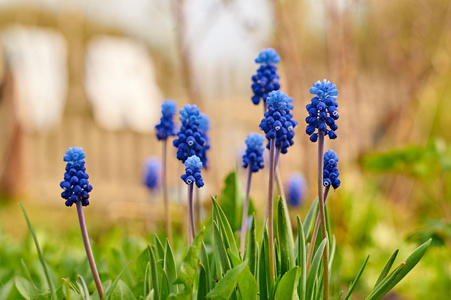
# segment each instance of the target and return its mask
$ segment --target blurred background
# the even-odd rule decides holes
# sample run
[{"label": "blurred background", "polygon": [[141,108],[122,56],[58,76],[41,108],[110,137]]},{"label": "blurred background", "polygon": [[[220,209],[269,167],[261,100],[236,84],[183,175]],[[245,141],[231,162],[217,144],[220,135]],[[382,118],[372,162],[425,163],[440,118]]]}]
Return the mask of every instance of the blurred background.
[{"label": "blurred background", "polygon": [[[253,61],[263,48],[273,47],[280,55],[281,90],[294,98],[294,116],[298,123],[294,147],[279,160],[283,182],[295,171],[303,173],[308,186],[304,206],[292,207],[291,213],[302,217],[315,196],[316,148],[305,133],[305,105],[310,102],[309,86],[325,77],[337,85],[340,117],[337,141],[326,140],[326,149],[333,148],[340,158],[341,187],[328,197],[337,243],[335,290],[346,288],[368,253],[371,258],[358,292],[362,295],[373,285],[384,263],[394,249],[399,248],[403,258],[421,242],[432,236],[434,246],[416,269],[395,292],[389,295],[390,299],[447,299],[451,293],[451,152],[449,148],[451,121],[449,110],[451,95],[451,2],[446,0],[279,0],[153,0],[113,1],[0,0],[0,238],[17,245],[29,238],[17,201],[24,204],[35,227],[42,230],[42,235],[55,236],[71,247],[70,233],[78,229],[74,210],[64,207],[59,185],[64,173],[63,152],[70,147],[82,147],[87,155],[86,164],[92,186],[91,205],[85,210],[93,239],[101,245],[105,234],[118,231],[126,237],[164,229],[161,193],[150,195],[143,184],[143,164],[148,156],[161,156],[162,144],[156,140],[154,129],[160,118],[160,106],[163,99],[175,99],[180,109],[187,103],[197,104],[211,119],[209,168],[204,174],[206,185],[199,193],[207,212],[210,206],[209,195],[220,194],[225,176],[237,166],[244,183],[246,175],[240,167],[246,134],[259,131],[263,107],[252,105],[251,77],[259,67]],[[168,170],[169,195],[176,233],[182,234],[185,223],[185,189],[180,178],[184,167],[176,160],[174,147],[169,147]],[[255,174],[251,194],[261,218],[265,202],[267,175],[266,171]],[[147,211],[151,213],[151,223],[144,226]]]}]

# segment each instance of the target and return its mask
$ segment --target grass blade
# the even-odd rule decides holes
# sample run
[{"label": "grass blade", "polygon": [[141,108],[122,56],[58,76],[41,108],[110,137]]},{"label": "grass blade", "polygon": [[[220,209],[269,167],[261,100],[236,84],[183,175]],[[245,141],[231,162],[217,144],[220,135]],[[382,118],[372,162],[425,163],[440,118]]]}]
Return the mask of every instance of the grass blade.
[{"label": "grass blade", "polygon": [[113,282],[111,286],[109,288],[104,297],[106,300],[110,299],[112,293],[114,289],[117,285],[123,273],[125,272],[132,261],[131,259],[128,263],[122,270]]},{"label": "grass blade", "polygon": [[79,286],[82,291],[83,297],[84,300],[89,300],[91,299],[87,285],[84,279],[81,275],[78,275],[78,277],[81,283]]},{"label": "grass blade", "polygon": [[385,279],[391,268],[396,258],[399,251],[399,249],[397,249],[390,257],[384,267],[375,284],[374,288],[384,279]]},{"label": "grass blade", "polygon": [[305,238],[303,226],[299,216],[297,218],[298,231],[297,244],[297,252],[298,250],[297,259],[297,265],[301,268],[300,281],[299,279],[298,290],[298,295],[300,300],[305,300],[306,286],[306,255]]},{"label": "grass blade", "polygon": [[49,286],[52,298],[52,299],[57,300],[57,299],[54,286],[53,287],[53,282],[51,281],[48,268],[42,252],[37,239],[35,232],[33,228],[26,212],[23,206],[19,203],[19,205],[21,208],[27,223],[29,229],[34,241],[38,254],[40,260],[43,267],[46,279]]},{"label": "grass blade", "polygon": [[361,268],[359,272],[356,277],[352,283],[346,296],[344,300],[346,300],[350,299],[350,297],[355,287],[363,272],[369,259],[369,255],[368,255]]},{"label": "grass blade", "polygon": [[277,238],[279,243],[279,249],[281,261],[280,262],[280,276],[283,276],[287,271],[292,269],[295,265],[294,250],[293,241],[291,233],[291,224],[288,223],[288,219],[286,213],[286,211],[283,200],[279,196],[278,205],[277,230],[278,232]]},{"label": "grass blade", "polygon": [[317,275],[324,249],[326,244],[327,238],[325,238],[321,243],[318,248],[312,260],[312,264],[311,264],[309,272],[307,276],[306,285],[306,299],[312,299],[312,295],[314,291],[313,287],[315,282],[317,278]]}]

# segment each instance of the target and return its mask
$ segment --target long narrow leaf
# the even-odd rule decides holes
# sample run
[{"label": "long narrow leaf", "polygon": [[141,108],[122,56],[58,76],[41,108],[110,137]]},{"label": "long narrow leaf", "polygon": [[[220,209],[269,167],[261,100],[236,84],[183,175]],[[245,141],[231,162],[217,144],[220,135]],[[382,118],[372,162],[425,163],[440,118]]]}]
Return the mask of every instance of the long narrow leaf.
[{"label": "long narrow leaf", "polygon": [[154,290],[154,299],[156,300],[160,300],[159,285],[158,277],[157,264],[154,250],[153,249],[150,245],[148,245],[148,249],[150,260],[151,273],[153,290]]},{"label": "long narrow leaf", "polygon": [[290,234],[291,230],[291,224],[287,224],[288,221],[284,204],[283,200],[279,196],[278,205],[277,230],[278,234],[277,236],[279,245],[280,255],[281,260],[280,269],[280,275],[282,276],[289,270],[293,268],[295,264],[295,260],[294,256],[292,235]]},{"label": "long narrow leaf", "polygon": [[285,299],[290,300],[295,298],[297,294],[297,287],[299,283],[299,280],[302,270],[297,266],[290,270],[285,273],[278,284],[276,292],[276,298],[279,299]]},{"label": "long narrow leaf", "polygon": [[224,241],[226,248],[230,248],[234,253],[234,254],[239,255],[239,253],[235,238],[233,232],[226,216],[222,209],[215,198],[213,196],[212,199],[213,205],[214,207],[215,215],[217,219],[218,220],[216,220],[223,236]]},{"label": "long narrow leaf", "polygon": [[374,288],[385,278],[390,271],[391,268],[396,258],[399,251],[399,249],[397,249],[390,257],[384,267],[375,284]]},{"label": "long narrow leaf", "polygon": [[33,228],[26,212],[23,206],[19,203],[19,205],[21,208],[27,223],[30,232],[33,238],[38,254],[41,263],[43,267],[46,279],[49,286],[52,298],[52,299],[56,300],[57,299],[54,286],[52,281],[50,277],[48,268],[42,252],[37,239],[35,232]]},{"label": "long narrow leaf", "polygon": [[251,220],[251,224],[249,232],[248,244],[246,252],[246,258],[249,262],[249,267],[252,274],[255,275],[258,261],[258,245],[256,239],[256,230],[255,217],[255,213],[254,213]]},{"label": "long narrow leaf", "polygon": [[208,299],[225,300],[230,299],[233,292],[234,292],[240,276],[247,266],[247,260],[238,266],[230,270],[224,277],[224,278],[219,281],[215,288],[210,291],[207,296]]},{"label": "long narrow leaf", "polygon": [[169,288],[171,293],[177,293],[177,285],[173,284],[177,277],[177,274],[175,261],[171,247],[167,239],[165,245],[164,265],[164,269],[167,275],[169,284]]},{"label": "long narrow leaf", "polygon": [[303,223],[303,227],[304,233],[305,238],[307,239],[309,238],[309,234],[311,230],[312,225],[314,218],[315,215],[316,217],[318,206],[318,198],[315,198],[315,199],[311,205]]},{"label": "long narrow leaf", "polygon": [[301,267],[301,272],[298,287],[298,295],[300,300],[305,300],[306,286],[306,254],[305,239],[303,227],[302,223],[298,215],[297,220],[298,231],[297,244],[297,252],[298,250],[297,259],[297,266]]},{"label": "long narrow leaf", "polygon": [[355,287],[363,272],[369,259],[369,255],[368,255],[361,268],[359,272],[356,277],[352,283],[346,296],[345,299],[346,300],[350,299],[350,297]]},{"label": "long narrow leaf", "polygon": [[226,272],[231,269],[231,265],[225,249],[224,244],[221,238],[219,231],[219,229],[215,221],[213,221],[214,240],[215,244],[215,251],[217,251],[221,264],[223,272],[223,274],[224,274],[228,273]]},{"label": "long narrow leaf", "polygon": [[312,263],[310,267],[306,282],[306,299],[312,299],[312,298],[314,291],[314,284],[317,278],[317,275],[323,253],[326,243],[327,239],[325,238],[321,243],[318,248],[312,260]]},{"label": "long narrow leaf", "polygon": [[84,279],[81,275],[78,275],[78,277],[81,283],[79,287],[81,288],[79,289],[83,291],[83,299],[85,300],[89,300],[91,299],[87,285]]},{"label": "long narrow leaf", "polygon": [[395,276],[390,276],[390,281],[385,279],[380,283],[376,287],[367,299],[375,300],[380,299],[386,294],[414,268],[424,255],[431,242],[432,239],[430,239],[421,245],[407,258],[405,262],[398,267],[399,273]]},{"label": "long narrow leaf", "polygon": [[109,300],[114,289],[118,283],[120,279],[124,272],[125,272],[132,261],[131,259],[128,263],[122,270],[113,282],[109,289],[107,291],[105,295],[104,294],[104,299],[108,300],[108,298]]}]

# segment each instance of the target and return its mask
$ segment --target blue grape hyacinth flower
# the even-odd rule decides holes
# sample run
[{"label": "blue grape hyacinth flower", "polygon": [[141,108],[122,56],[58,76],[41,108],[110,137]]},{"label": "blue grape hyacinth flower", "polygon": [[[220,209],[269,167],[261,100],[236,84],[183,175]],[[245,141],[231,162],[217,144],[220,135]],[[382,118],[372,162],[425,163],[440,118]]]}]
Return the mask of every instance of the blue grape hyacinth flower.
[{"label": "blue grape hyacinth flower", "polygon": [[166,140],[168,137],[176,135],[176,125],[174,121],[174,116],[177,112],[177,105],[175,101],[169,100],[165,100],[161,106],[161,110],[162,116],[160,119],[160,123],[155,126],[156,131],[156,135],[159,140]]},{"label": "blue grape hyacinth flower", "polygon": [[298,172],[294,172],[289,178],[286,186],[287,192],[287,201],[291,206],[296,207],[297,207],[303,204],[305,198],[307,186],[306,183],[305,178],[302,174]]},{"label": "blue grape hyacinth flower", "polygon": [[338,138],[335,132],[338,128],[335,122],[339,117],[337,109],[338,105],[337,100],[338,91],[335,85],[325,79],[322,81],[317,81],[310,89],[310,93],[316,95],[306,107],[309,116],[305,119],[307,124],[306,133],[309,135],[312,142],[316,142],[318,138],[318,132],[320,131],[324,132],[324,135],[328,135],[330,139]]},{"label": "blue grape hyacinth flower", "polygon": [[200,129],[200,112],[199,108],[195,105],[185,105],[185,107],[180,110],[180,120],[182,124],[178,133],[177,134],[177,138],[173,141],[173,145],[177,148],[177,158],[183,162],[185,162],[190,156],[194,156],[203,157],[203,150],[207,143],[204,132]]},{"label": "blue grape hyacinth flower", "polygon": [[85,155],[82,148],[74,147],[75,148],[70,148],[65,152],[64,161],[67,162],[64,175],[64,180],[60,183],[60,187],[64,190],[61,194],[61,198],[66,199],[65,205],[69,207],[78,202],[76,201],[81,201],[82,205],[85,206],[89,205],[89,192],[91,192],[93,188],[88,181],[89,176],[86,172],[85,161]]},{"label": "blue grape hyacinth flower", "polygon": [[324,162],[323,179],[323,183],[324,187],[331,186],[335,189],[336,189],[340,186],[341,182],[338,178],[339,174],[340,174],[338,170],[337,164],[339,160],[337,154],[332,150],[327,150],[324,155]]},{"label": "blue grape hyacinth flower", "polygon": [[190,156],[185,162],[184,164],[186,168],[185,169],[185,174],[181,175],[181,179],[188,185],[195,183],[198,188],[204,186],[203,177],[202,179],[201,173],[202,163],[199,157],[195,156]]},{"label": "blue grape hyacinth flower", "polygon": [[245,168],[249,167],[252,172],[258,172],[259,170],[264,168],[264,164],[263,153],[265,148],[264,143],[265,138],[261,134],[255,133],[250,133],[247,137],[245,142],[247,146],[245,154],[243,156],[243,167]]},{"label": "blue grape hyacinth flower", "polygon": [[[268,140],[275,138],[275,144],[277,148],[280,148],[282,154],[287,153],[288,149],[295,142],[293,141],[294,135],[294,129],[297,125],[296,121],[291,119],[293,116],[291,112],[293,108],[293,99],[289,97],[281,91],[274,91],[269,94],[266,101],[268,105],[268,110],[265,114],[260,124],[260,128],[264,131]],[[269,149],[269,141],[267,147]]]},{"label": "blue grape hyacinth flower", "polygon": [[207,166],[208,162],[207,152],[210,148],[210,141],[208,133],[210,129],[210,120],[209,118],[206,114],[202,113],[200,114],[199,123],[199,127],[202,134],[203,139],[205,140],[205,144],[202,147],[202,149],[199,158],[201,159],[203,166],[203,168],[207,169],[208,165]]},{"label": "blue grape hyacinth flower", "polygon": [[161,163],[159,159],[155,158],[151,158],[147,160],[146,161],[144,167],[144,184],[151,190],[155,190],[159,188],[160,184],[160,179]]},{"label": "blue grape hyacinth flower", "polygon": [[261,99],[265,102],[270,92],[275,91],[280,89],[279,76],[277,73],[277,68],[276,64],[280,62],[280,57],[275,50],[269,48],[261,51],[258,56],[255,60],[256,63],[260,64],[256,74],[252,76],[252,88],[253,92],[252,101],[255,105],[259,104]]}]

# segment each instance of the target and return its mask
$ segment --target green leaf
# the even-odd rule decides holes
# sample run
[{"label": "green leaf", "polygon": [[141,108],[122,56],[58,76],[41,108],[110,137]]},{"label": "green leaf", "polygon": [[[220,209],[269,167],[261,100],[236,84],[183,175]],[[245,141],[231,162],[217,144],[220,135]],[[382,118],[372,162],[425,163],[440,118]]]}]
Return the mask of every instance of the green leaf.
[{"label": "green leaf", "polygon": [[198,291],[197,296],[197,300],[205,300],[205,298],[208,292],[208,278],[206,270],[203,264],[199,264],[200,269]]},{"label": "green leaf", "polygon": [[432,240],[430,239],[424,243],[417,248],[403,263],[375,287],[372,292],[367,298],[367,300],[375,300],[380,299],[386,294],[400,281],[412,270],[421,259],[424,255]]},{"label": "green leaf", "polygon": [[[152,289],[152,284],[151,279],[152,281],[151,275],[151,271],[150,262],[148,262],[147,265],[145,272],[144,281],[144,296],[147,296],[150,292]],[[147,249],[146,250],[147,252]]]},{"label": "green leaf", "polygon": [[112,293],[111,298],[117,300],[115,299],[128,300],[136,300],[136,298],[131,290],[125,282],[121,280],[119,280],[116,287]]},{"label": "green leaf", "polygon": [[314,291],[313,287],[314,287],[315,280],[317,279],[318,270],[321,262],[321,260],[324,250],[326,244],[327,238],[325,238],[321,243],[318,248],[312,260],[311,266],[307,276],[306,283],[306,299],[311,299]]},{"label": "green leaf", "polygon": [[288,223],[288,219],[286,215],[286,211],[283,200],[279,196],[278,203],[278,212],[277,223],[279,249],[280,253],[281,261],[280,269],[281,269],[280,275],[283,276],[286,272],[294,267],[295,263],[292,235],[290,234],[291,230],[291,224]]},{"label": "green leaf", "polygon": [[233,231],[234,232],[240,228],[244,201],[245,195],[238,176],[238,172],[235,170],[228,174],[225,180],[225,184],[224,188],[221,193],[221,199],[220,197],[221,206],[230,224]]},{"label": "green leaf", "polygon": [[146,248],[142,251],[141,251],[137,259],[136,260],[136,267],[137,279],[140,280],[144,279],[143,276],[145,276],[146,269],[149,262],[149,256],[147,248]]},{"label": "green leaf", "polygon": [[219,300],[228,300],[231,296],[233,292],[234,292],[240,276],[243,272],[247,266],[247,261],[243,262],[243,263],[227,272],[223,279],[221,279],[215,287],[207,294],[207,298]]},{"label": "green leaf", "polygon": [[374,288],[384,279],[385,279],[391,268],[396,258],[399,251],[399,249],[397,249],[390,257],[384,267],[375,284]]},{"label": "green leaf", "polygon": [[38,289],[34,283],[31,277],[31,275],[27,266],[25,262],[22,257],[21,261],[22,265],[22,266],[29,282],[32,284],[33,288],[37,291]]},{"label": "green leaf", "polygon": [[208,253],[204,242],[203,241],[201,250],[200,261],[203,266],[204,266],[206,275],[207,276],[206,285],[206,292],[208,293],[210,290],[210,273],[209,262]]},{"label": "green leaf", "polygon": [[215,242],[214,247],[218,254],[221,264],[224,275],[227,271],[231,269],[230,261],[229,261],[224,244],[221,238],[219,231],[219,229],[215,221],[213,221],[214,241]]},{"label": "green leaf", "polygon": [[267,227],[265,221],[263,232],[263,237],[261,242],[259,254],[258,269],[258,276],[260,296],[260,300],[265,300],[269,299],[270,292],[269,269],[269,262],[268,253],[269,255],[268,246],[268,236]]},{"label": "green leaf", "polygon": [[239,255],[239,253],[235,238],[232,230],[230,225],[224,212],[214,197],[212,197],[213,204],[214,210],[214,219],[218,224],[220,230],[222,234],[222,236],[225,246],[225,248],[230,248],[234,254]]},{"label": "green leaf", "polygon": [[258,260],[258,245],[256,239],[256,231],[255,216],[255,212],[252,217],[251,222],[248,239],[248,244],[246,252],[246,259],[248,260],[249,264],[249,268],[252,274],[256,276],[256,271]]},{"label": "green leaf", "polygon": [[160,299],[163,300],[167,300],[169,293],[169,284],[168,277],[165,271],[162,268],[162,275],[160,285]]},{"label": "green leaf", "polygon": [[37,295],[37,291],[29,281],[22,277],[17,277],[15,280],[15,285],[19,293],[26,299],[34,299]]},{"label": "green leaf", "polygon": [[173,284],[177,277],[177,274],[175,260],[173,254],[173,252],[169,243],[167,239],[165,245],[164,265],[164,269],[167,275],[169,286],[170,293],[174,293],[176,294],[178,292],[177,285]]},{"label": "green leaf", "polygon": [[306,286],[306,254],[305,239],[303,227],[302,223],[298,215],[297,217],[298,232],[297,243],[297,252],[298,250],[297,259],[297,266],[301,267],[300,281],[299,279],[298,290],[298,295],[300,299],[301,300],[305,300]]},{"label": "green leaf", "polygon": [[54,286],[49,274],[49,271],[47,265],[37,239],[35,232],[33,228],[26,212],[23,206],[19,203],[19,205],[21,208],[27,223],[30,232],[33,238],[38,254],[41,263],[44,270],[45,275],[53,300],[58,300],[57,299]]},{"label": "green leaf", "polygon": [[[84,279],[81,275],[78,275],[79,281],[80,279],[80,283],[79,285],[77,281],[77,285],[78,284],[81,291],[82,291],[83,297],[84,300],[90,300],[91,298],[87,285]],[[108,299],[107,297],[106,299]]]},{"label": "green leaf", "polygon": [[191,290],[194,282],[197,270],[198,265],[198,261],[202,247],[202,243],[204,239],[205,235],[205,228],[203,228],[196,236],[187,253],[184,258],[180,267],[176,281],[173,283],[179,283],[185,285],[185,289]]},{"label": "green leaf", "polygon": [[156,234],[154,234],[154,238],[156,251],[156,258],[157,260],[162,259],[164,259],[165,249],[161,241]]},{"label": "green leaf", "polygon": [[158,275],[157,268],[157,264],[154,250],[149,244],[148,247],[147,247],[150,259],[151,276],[152,280],[152,284],[154,292],[154,299],[156,300],[160,300],[159,287]]},{"label": "green leaf", "polygon": [[110,297],[115,288],[124,272],[125,272],[132,261],[130,260],[128,263],[122,270],[113,282],[109,288],[104,296],[104,299],[110,299]]},{"label": "green leaf", "polygon": [[299,299],[297,293],[297,287],[299,283],[299,279],[302,272],[301,268],[296,266],[285,273],[282,277],[277,286],[276,295],[276,299],[285,299],[289,300],[293,299]]},{"label": "green leaf", "polygon": [[315,216],[317,215],[318,205],[318,199],[317,196],[311,205],[308,212],[306,216],[303,224],[305,225],[303,227],[304,231],[304,235],[306,239],[309,237],[309,234],[311,230],[313,221]]},{"label": "green leaf", "polygon": [[345,300],[346,300],[350,299],[350,295],[351,296],[354,289],[364,270],[369,259],[369,255],[368,255],[361,268],[359,272],[354,280],[351,285],[349,289],[348,293],[345,298]]}]

